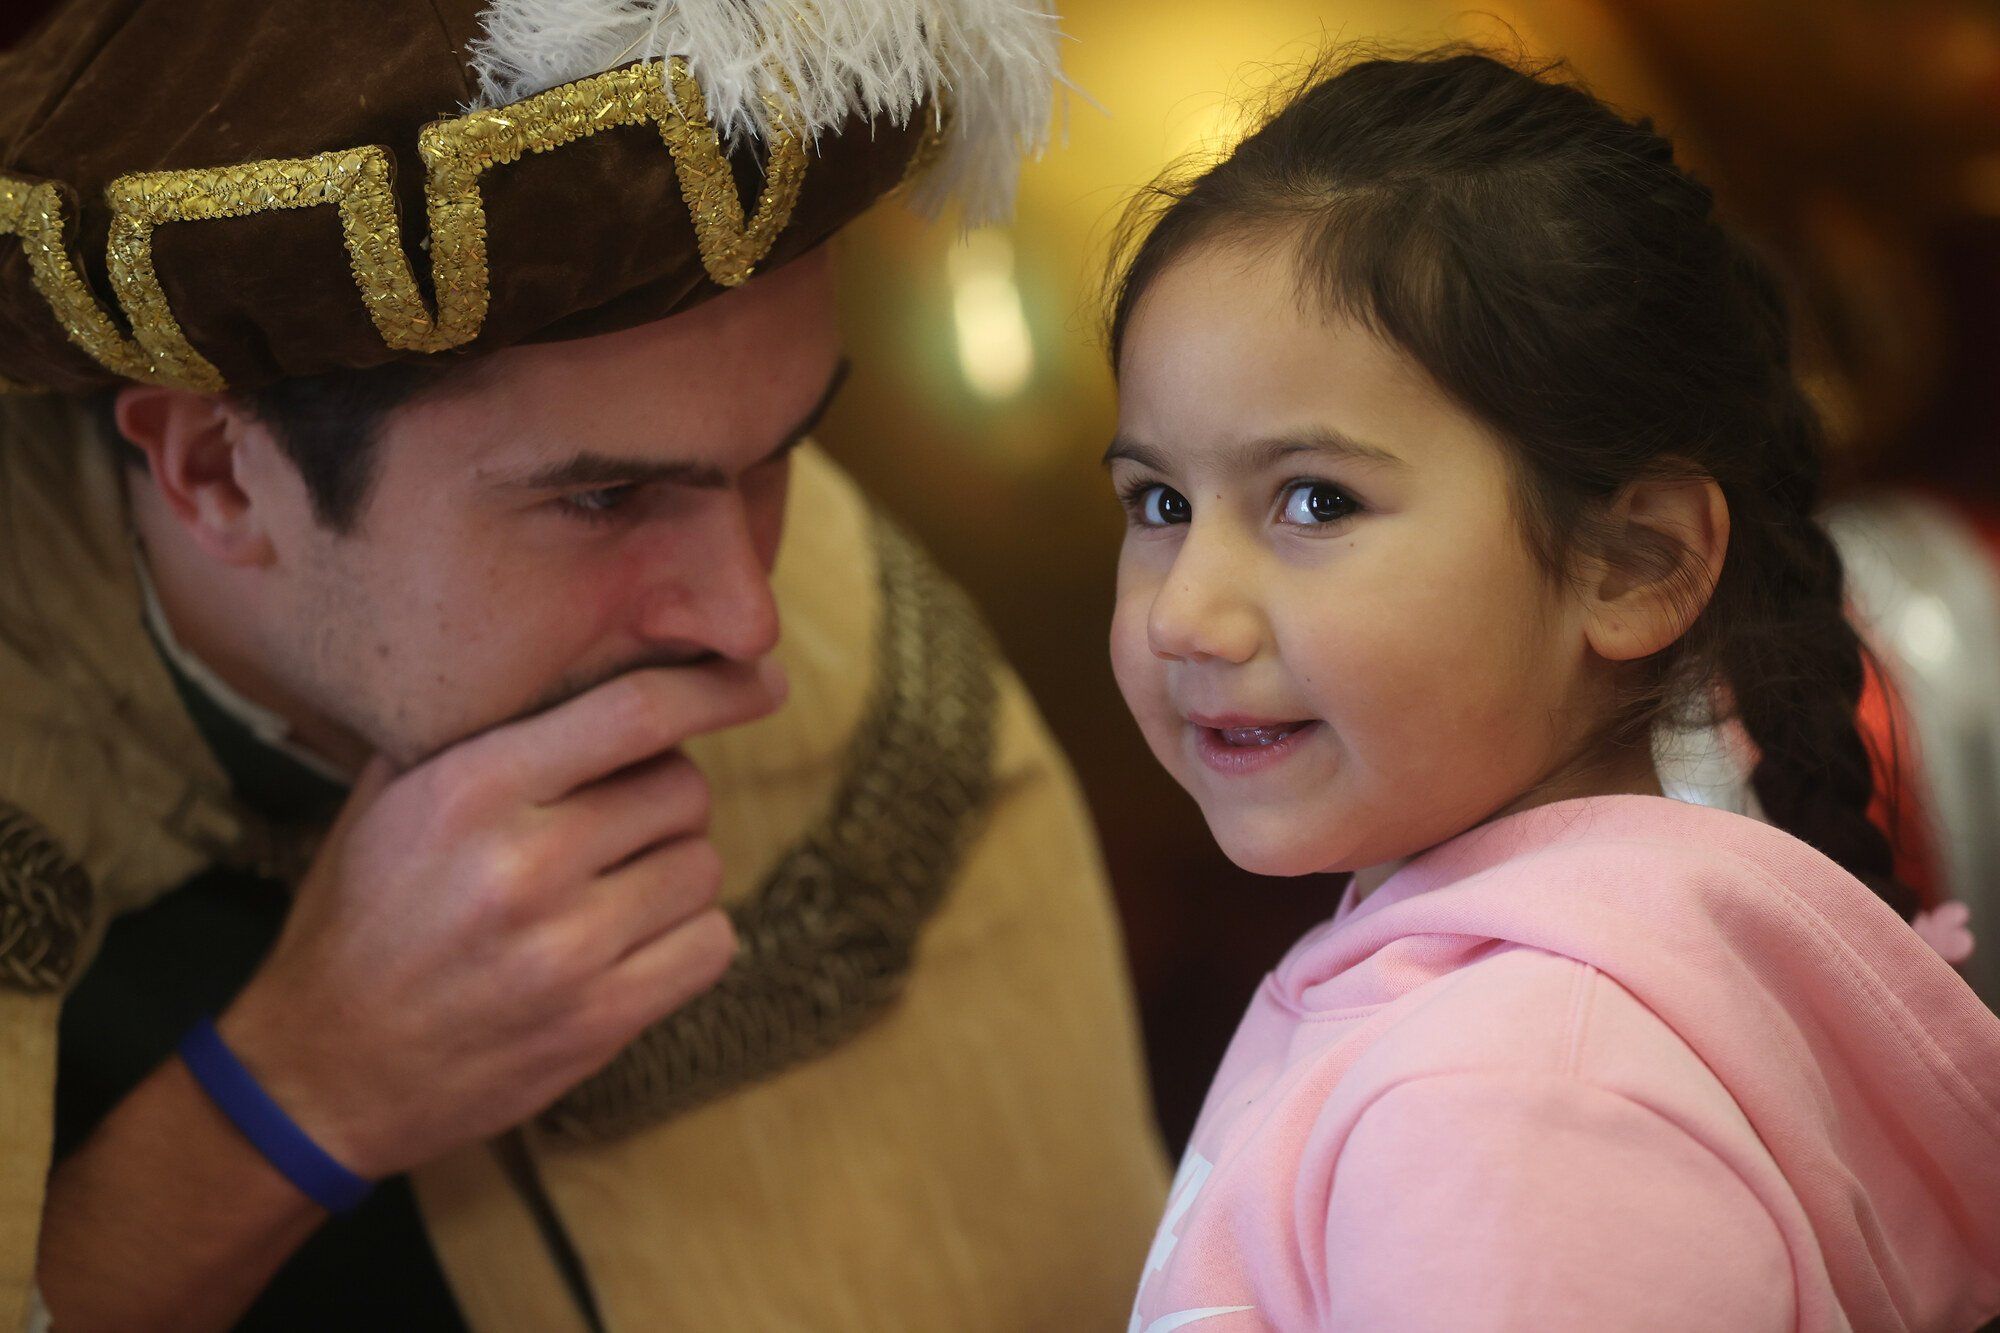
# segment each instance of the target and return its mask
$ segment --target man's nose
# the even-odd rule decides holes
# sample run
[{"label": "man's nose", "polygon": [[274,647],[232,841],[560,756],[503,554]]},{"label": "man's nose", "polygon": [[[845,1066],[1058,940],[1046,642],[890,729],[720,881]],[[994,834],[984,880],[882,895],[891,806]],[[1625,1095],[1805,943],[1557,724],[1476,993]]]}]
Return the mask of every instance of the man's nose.
[{"label": "man's nose", "polygon": [[1264,620],[1255,600],[1253,563],[1232,552],[1226,541],[1198,534],[1191,528],[1154,596],[1147,623],[1149,645],[1154,655],[1163,660],[1216,660],[1239,664],[1254,658],[1264,637]]},{"label": "man's nose", "polygon": [[642,600],[638,633],[653,642],[694,643],[730,661],[751,661],[773,651],[780,638],[780,619],[764,551],[759,547],[747,507],[739,496],[720,497],[693,532],[686,532],[671,554],[661,559],[661,570]]}]

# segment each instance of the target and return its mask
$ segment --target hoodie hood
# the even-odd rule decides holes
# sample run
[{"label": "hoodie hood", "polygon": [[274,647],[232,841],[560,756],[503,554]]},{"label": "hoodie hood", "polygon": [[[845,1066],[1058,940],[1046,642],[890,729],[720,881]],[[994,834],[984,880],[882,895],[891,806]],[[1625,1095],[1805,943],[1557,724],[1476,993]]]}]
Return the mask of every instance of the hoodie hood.
[{"label": "hoodie hood", "polygon": [[1663,1020],[1723,1082],[1795,1191],[1822,1255],[1833,1299],[1859,1329],[1953,1327],[1970,1312],[2000,1310],[2000,1019],[1908,924],[1857,880],[1797,838],[1739,815],[1655,797],[1613,796],[1560,802],[1494,821],[1423,854],[1298,944],[1271,979],[1278,994],[1303,1012],[1366,1002],[1370,959],[1407,936],[1457,936],[1468,951],[1488,941],[1523,945],[1588,964],[1616,981]]}]

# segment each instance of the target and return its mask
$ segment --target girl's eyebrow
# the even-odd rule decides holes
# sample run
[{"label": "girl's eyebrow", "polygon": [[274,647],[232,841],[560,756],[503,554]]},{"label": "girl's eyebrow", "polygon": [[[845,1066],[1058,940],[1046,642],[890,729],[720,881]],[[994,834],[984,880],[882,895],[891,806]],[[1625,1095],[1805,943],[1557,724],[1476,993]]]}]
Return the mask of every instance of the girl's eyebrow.
[{"label": "girl's eyebrow", "polygon": [[[1253,441],[1212,452],[1231,454],[1234,471],[1255,472],[1265,470],[1288,458],[1303,454],[1405,469],[1407,462],[1388,450],[1355,439],[1331,427],[1315,426],[1284,436]],[[1114,438],[1100,461],[1106,467],[1122,459],[1156,471],[1168,471],[1166,455],[1158,449],[1122,436]]]},{"label": "girl's eyebrow", "polygon": [[1252,470],[1260,470],[1298,454],[1324,455],[1346,461],[1369,463],[1396,468],[1407,467],[1405,460],[1388,450],[1376,445],[1365,443],[1331,427],[1313,426],[1288,436],[1258,441],[1244,447],[1245,462]]},{"label": "girl's eyebrow", "polygon": [[1160,452],[1148,446],[1131,441],[1122,436],[1114,438],[1100,460],[1100,465],[1109,469],[1113,462],[1122,459],[1156,471],[1167,471],[1164,458]]}]

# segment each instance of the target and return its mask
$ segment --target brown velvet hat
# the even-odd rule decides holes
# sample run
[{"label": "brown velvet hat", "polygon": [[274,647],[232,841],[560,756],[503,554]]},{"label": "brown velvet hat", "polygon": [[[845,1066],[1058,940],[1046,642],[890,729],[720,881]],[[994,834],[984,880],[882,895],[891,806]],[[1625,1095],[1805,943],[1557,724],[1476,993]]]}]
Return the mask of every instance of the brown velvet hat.
[{"label": "brown velvet hat", "polygon": [[906,178],[926,207],[955,194],[974,223],[1006,212],[1018,157],[1046,142],[1056,35],[1051,14],[1014,0],[72,0],[0,60],[0,381],[10,388],[82,392],[136,379],[208,390],[253,387],[287,377],[607,332],[666,317],[810,249]]}]

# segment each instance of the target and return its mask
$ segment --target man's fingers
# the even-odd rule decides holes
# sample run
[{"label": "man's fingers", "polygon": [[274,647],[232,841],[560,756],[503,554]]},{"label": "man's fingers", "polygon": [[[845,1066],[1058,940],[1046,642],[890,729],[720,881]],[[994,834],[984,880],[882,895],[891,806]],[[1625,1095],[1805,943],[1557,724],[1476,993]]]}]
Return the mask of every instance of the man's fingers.
[{"label": "man's fingers", "polygon": [[581,789],[564,801],[544,836],[561,838],[563,862],[584,874],[596,874],[660,843],[701,833],[707,828],[711,802],[707,781],[691,761],[678,751],[642,762]]},{"label": "man's fingers", "polygon": [[472,762],[494,762],[499,771],[516,775],[526,799],[547,805],[608,774],[673,749],[693,736],[745,723],[774,711],[784,701],[785,685],[782,670],[771,660],[750,664],[717,662],[697,666],[638,669],[604,683],[545,712],[487,733],[471,743],[481,752]]},{"label": "man's fingers", "polygon": [[685,838],[657,847],[598,880],[590,889],[592,904],[577,926],[609,944],[613,958],[622,961],[648,946],[662,935],[716,905],[722,873],[720,857],[706,838]]},{"label": "man's fingers", "polygon": [[723,976],[737,953],[738,943],[733,924],[722,910],[712,907],[661,934],[634,951],[601,978],[593,1000],[606,1025],[621,1029],[623,1041],[712,988]]}]

